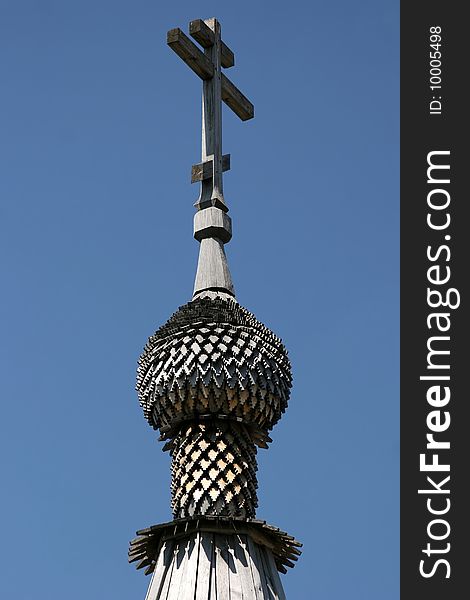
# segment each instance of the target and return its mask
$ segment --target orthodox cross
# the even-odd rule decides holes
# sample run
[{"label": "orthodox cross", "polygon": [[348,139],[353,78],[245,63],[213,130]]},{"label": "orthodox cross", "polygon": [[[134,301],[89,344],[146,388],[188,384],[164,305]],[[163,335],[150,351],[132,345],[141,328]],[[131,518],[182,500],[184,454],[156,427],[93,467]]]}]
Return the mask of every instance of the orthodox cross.
[{"label": "orthodox cross", "polygon": [[234,54],[221,39],[221,24],[214,18],[204,21],[200,19],[191,21],[189,27],[189,34],[204,48],[203,52],[178,28],[168,31],[167,43],[203,81],[202,124],[202,150],[201,163],[192,167],[191,183],[201,181],[201,194],[195,206],[200,210],[210,207],[217,207],[226,213],[228,208],[224,200],[222,176],[223,172],[230,169],[230,155],[222,155],[222,101],[226,103],[243,122],[254,117],[254,106],[222,72],[221,68],[228,68],[234,66]]}]

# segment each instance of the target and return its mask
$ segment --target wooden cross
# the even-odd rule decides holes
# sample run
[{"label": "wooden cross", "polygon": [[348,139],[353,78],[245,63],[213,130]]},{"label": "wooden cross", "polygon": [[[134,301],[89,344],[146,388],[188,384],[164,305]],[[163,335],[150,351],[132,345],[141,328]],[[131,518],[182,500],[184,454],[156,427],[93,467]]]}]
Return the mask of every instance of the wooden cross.
[{"label": "wooden cross", "polygon": [[203,53],[178,27],[167,32],[167,43],[203,81],[202,124],[202,155],[200,163],[192,167],[191,182],[201,181],[201,194],[195,205],[199,210],[213,206],[227,212],[228,208],[224,202],[222,173],[230,168],[230,155],[222,155],[222,100],[244,121],[254,117],[254,106],[221,71],[221,67],[228,68],[234,65],[234,54],[221,39],[221,28],[217,19],[213,18],[204,21],[200,19],[190,22],[189,29],[190,34],[204,49]]}]

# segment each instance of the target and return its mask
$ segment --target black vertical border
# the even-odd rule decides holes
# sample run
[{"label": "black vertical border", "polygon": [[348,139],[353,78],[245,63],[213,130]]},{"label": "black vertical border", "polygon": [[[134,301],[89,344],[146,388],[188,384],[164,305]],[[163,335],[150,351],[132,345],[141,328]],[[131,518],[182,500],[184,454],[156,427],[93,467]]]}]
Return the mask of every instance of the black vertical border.
[{"label": "black vertical border", "polygon": [[[469,495],[470,481],[470,422],[467,418],[470,399],[469,303],[468,282],[470,275],[470,216],[470,195],[468,190],[470,175],[470,132],[468,114],[470,104],[465,91],[469,86],[470,26],[463,16],[465,3],[428,0],[401,3],[401,257],[401,562],[401,600],[460,599],[467,596],[470,579]],[[427,374],[427,341],[431,333],[426,324],[427,315],[434,310],[427,306],[427,270],[431,264],[426,255],[427,245],[437,248],[447,243],[451,251],[450,262],[439,261],[442,266],[449,265],[451,270],[450,286],[459,289],[461,301],[459,309],[449,310],[451,321],[449,349],[450,375],[451,400],[446,408],[451,414],[450,428],[435,438],[450,441],[451,449],[439,452],[441,462],[450,461],[450,473],[420,473],[418,456],[426,451],[427,415],[433,408],[427,403],[426,392],[431,383],[418,380],[420,376]],[[432,231],[427,225],[427,195],[431,188],[426,177],[428,151],[450,150],[450,184],[445,188],[451,193],[451,224],[446,232]],[[447,519],[451,528],[449,537],[441,542],[429,540],[427,526],[434,517],[426,510],[427,495],[418,495],[418,489],[428,488],[425,475],[434,476],[437,483],[450,474],[450,511],[441,517]],[[429,115],[429,104],[433,92],[429,90],[430,30],[432,26],[441,26],[442,48],[442,104],[442,115]],[[424,559],[428,573],[438,558],[448,559],[450,566],[450,578],[446,578],[447,568],[441,564],[431,578],[424,578],[419,571],[420,561]],[[422,551],[429,541],[434,548],[443,548],[449,541],[450,551],[444,554],[433,554],[429,559]],[[434,495],[436,506],[444,506],[444,496]],[[451,241],[444,240],[445,233],[451,236]]]}]

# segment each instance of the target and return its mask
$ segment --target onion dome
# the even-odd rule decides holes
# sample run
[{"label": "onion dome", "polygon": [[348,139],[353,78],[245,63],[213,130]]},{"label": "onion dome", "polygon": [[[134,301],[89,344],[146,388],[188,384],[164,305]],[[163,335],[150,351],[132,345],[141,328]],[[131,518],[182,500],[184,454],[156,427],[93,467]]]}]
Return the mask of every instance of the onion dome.
[{"label": "onion dome", "polygon": [[203,114],[201,162],[192,168],[192,181],[201,184],[194,217],[194,237],[199,243],[199,255],[192,300],[182,306],[149,339],[139,359],[136,387],[145,418],[153,428],[160,431],[160,438],[171,457],[171,488],[173,521],[139,530],[129,549],[129,560],[153,575],[146,600],[243,599],[250,600],[286,600],[277,572],[293,566],[300,553],[300,543],[286,533],[257,519],[257,451],[271,442],[268,433],[279,420],[287,407],[292,379],[287,351],[280,339],[237,301],[224,246],[232,237],[232,223],[223,192],[222,173],[230,168],[230,155],[222,155],[221,106],[223,100],[243,121],[254,117],[254,106],[220,71],[233,65],[233,53],[221,40],[220,25],[216,19],[200,20],[190,22],[190,33],[203,49],[196,47],[179,28],[169,30],[167,43],[203,80]]},{"label": "onion dome", "polygon": [[269,431],[287,408],[291,385],[291,370],[287,352],[281,340],[259,321],[254,315],[228,296],[216,298],[202,297],[182,306],[148,341],[139,361],[137,387],[140,402],[145,416],[152,427],[167,431],[182,421],[205,415],[222,415],[237,418],[243,422]]}]

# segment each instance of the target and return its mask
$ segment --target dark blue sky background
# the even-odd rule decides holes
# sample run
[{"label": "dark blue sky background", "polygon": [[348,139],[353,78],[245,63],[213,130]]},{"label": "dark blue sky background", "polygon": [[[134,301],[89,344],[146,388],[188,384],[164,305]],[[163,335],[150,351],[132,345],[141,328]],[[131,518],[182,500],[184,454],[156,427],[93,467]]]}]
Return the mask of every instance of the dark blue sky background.
[{"label": "dark blue sky background", "polygon": [[399,54],[398,1],[182,2],[79,0],[0,0],[1,329],[2,413],[0,436],[1,470],[1,598],[20,600],[144,599],[149,579],[127,564],[127,545],[137,529],[170,519],[169,458],[144,420],[134,390],[136,360],[148,336],[191,296],[199,244],[192,237],[193,204],[198,190],[189,183],[190,168],[200,157],[200,81],[166,45],[166,30],[178,26],[186,30],[190,19],[218,16],[225,40],[236,53],[236,65],[228,74],[255,104],[256,119],[243,123],[224,107],[224,153],[231,153],[232,169],[225,177],[225,192],[235,232],[227,251],[239,301],[283,338],[295,369],[290,409],[273,431],[271,449],[259,452],[259,516],[303,540],[305,550],[297,566],[282,578],[289,600],[394,600],[398,599],[398,206],[398,60]]}]

